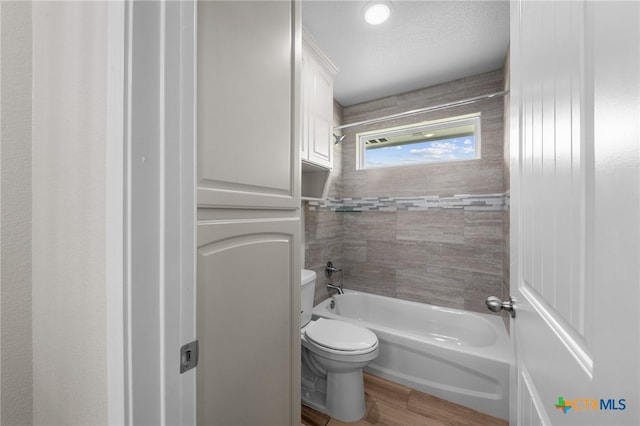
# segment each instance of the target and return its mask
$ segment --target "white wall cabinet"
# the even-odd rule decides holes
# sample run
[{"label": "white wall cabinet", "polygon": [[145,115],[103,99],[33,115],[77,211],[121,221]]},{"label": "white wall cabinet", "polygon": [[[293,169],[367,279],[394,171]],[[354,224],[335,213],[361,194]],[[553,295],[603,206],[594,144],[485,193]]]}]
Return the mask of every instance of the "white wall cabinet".
[{"label": "white wall cabinet", "polygon": [[299,1],[279,1],[207,2],[198,2],[198,52],[197,196],[198,200],[197,241],[197,333],[201,357],[197,369],[197,424],[272,425],[300,425],[300,330],[299,326],[300,286],[300,116],[301,34]]},{"label": "white wall cabinet", "polygon": [[333,79],[338,70],[318,47],[316,43],[308,33],[303,33],[302,67],[302,98],[303,134],[301,144],[301,158],[313,164],[331,169],[333,165]]}]

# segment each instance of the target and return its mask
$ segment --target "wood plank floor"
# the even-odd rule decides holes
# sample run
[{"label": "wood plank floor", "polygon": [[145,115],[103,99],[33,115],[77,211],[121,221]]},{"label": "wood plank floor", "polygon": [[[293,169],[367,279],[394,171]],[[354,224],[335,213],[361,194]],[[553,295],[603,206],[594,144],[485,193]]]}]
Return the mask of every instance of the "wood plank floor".
[{"label": "wood plank floor", "polygon": [[389,426],[507,426],[508,422],[412,389],[402,385],[396,384],[364,372],[365,395],[367,408],[363,419],[355,423],[344,423],[303,405],[302,410],[302,426],[338,426],[343,425],[368,426],[372,425]]}]

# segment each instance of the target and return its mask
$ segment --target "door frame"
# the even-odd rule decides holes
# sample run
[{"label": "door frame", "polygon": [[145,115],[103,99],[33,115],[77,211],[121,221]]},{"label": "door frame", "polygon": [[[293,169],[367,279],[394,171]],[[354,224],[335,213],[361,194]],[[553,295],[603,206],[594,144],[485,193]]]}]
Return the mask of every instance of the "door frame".
[{"label": "door frame", "polygon": [[195,369],[179,374],[180,346],[195,339],[195,120],[196,0],[144,2],[127,1],[107,3],[108,100],[107,127],[106,239],[108,411],[109,424],[196,424]]}]

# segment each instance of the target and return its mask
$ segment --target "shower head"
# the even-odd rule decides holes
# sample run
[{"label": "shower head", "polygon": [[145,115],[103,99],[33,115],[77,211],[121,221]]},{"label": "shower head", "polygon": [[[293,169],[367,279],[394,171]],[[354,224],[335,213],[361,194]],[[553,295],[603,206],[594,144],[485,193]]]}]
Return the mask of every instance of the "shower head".
[{"label": "shower head", "polygon": [[343,141],[346,135],[337,135],[334,133],[333,135],[335,139],[335,140],[334,144],[338,144]]}]

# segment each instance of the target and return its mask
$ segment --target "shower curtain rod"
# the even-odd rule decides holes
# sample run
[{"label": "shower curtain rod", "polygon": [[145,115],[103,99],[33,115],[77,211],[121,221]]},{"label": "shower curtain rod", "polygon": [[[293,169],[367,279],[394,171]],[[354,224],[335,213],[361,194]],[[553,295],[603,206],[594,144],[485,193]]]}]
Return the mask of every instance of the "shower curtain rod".
[{"label": "shower curtain rod", "polygon": [[436,111],[473,103],[489,98],[501,96],[505,96],[510,93],[508,89],[504,91],[496,92],[489,94],[468,98],[460,101],[452,102],[435,106],[422,108],[394,114],[373,119],[370,119],[358,122],[337,126],[332,129],[336,130],[340,130],[353,127],[381,122],[393,119],[415,115],[426,112]]}]

